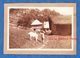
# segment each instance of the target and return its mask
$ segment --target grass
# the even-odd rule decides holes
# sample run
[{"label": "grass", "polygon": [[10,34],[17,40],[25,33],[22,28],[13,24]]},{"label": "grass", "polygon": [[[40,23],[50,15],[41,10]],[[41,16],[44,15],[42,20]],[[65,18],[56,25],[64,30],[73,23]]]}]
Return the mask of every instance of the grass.
[{"label": "grass", "polygon": [[[38,40],[38,42],[35,41],[35,39],[31,40],[29,39],[29,36],[28,33],[30,30],[25,30],[25,29],[17,29],[17,28],[14,28],[11,26],[9,32],[11,33],[9,34],[9,46],[10,48],[35,48],[41,46],[42,42],[40,42],[40,40]],[[37,43],[37,44],[36,44]]]},{"label": "grass", "polygon": [[[56,37],[57,38],[57,37],[59,38],[62,37],[62,38],[70,38],[70,36],[60,36],[60,35],[45,35],[46,38],[44,39],[44,43],[43,42],[39,35],[39,38],[37,42],[35,41],[35,39],[31,40],[29,39],[29,36],[28,33],[30,31],[30,29],[26,30],[24,29],[13,28],[14,26],[10,25],[10,29],[9,29],[9,32],[10,34],[9,34],[9,48],[40,48],[41,46],[42,48],[50,48],[53,49],[53,48],[71,48],[71,40],[51,40],[49,38],[53,38],[53,37]],[[43,46],[44,44],[45,46]],[[43,46],[43,47],[42,46]]]}]

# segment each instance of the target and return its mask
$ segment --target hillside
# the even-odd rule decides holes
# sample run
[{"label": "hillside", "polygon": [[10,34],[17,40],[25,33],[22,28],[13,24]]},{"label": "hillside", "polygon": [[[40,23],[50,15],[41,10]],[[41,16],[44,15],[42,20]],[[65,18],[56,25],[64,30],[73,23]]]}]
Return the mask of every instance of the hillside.
[{"label": "hillside", "polygon": [[36,19],[37,19],[42,22],[43,22],[49,19],[50,17],[49,18],[50,15],[54,17],[57,16],[62,15],[60,14],[53,10],[53,11],[49,9],[40,10],[38,9],[30,9],[26,8],[28,9],[10,9],[9,14],[9,19],[10,21],[9,22],[13,24],[16,24],[21,25],[25,23],[26,26],[27,24],[27,27],[30,26],[31,23]]}]

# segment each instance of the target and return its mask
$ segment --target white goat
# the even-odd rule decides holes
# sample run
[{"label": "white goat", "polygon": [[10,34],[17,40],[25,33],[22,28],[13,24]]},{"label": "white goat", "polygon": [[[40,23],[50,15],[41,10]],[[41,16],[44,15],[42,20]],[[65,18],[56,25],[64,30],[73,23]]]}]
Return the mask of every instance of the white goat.
[{"label": "white goat", "polygon": [[29,32],[28,34],[30,35],[30,39],[31,41],[33,36],[36,40],[37,42],[38,38],[38,34],[35,32]]}]

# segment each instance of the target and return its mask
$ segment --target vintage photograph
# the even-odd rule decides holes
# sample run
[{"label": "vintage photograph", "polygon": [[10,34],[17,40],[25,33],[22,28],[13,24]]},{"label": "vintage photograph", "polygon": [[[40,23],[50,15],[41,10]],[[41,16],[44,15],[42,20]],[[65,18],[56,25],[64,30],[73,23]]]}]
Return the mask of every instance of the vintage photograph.
[{"label": "vintage photograph", "polygon": [[[59,51],[59,50],[62,51],[70,51],[71,49],[71,52],[74,48],[74,42],[76,39],[76,37],[73,36],[75,36],[74,33],[75,28],[74,30],[75,25],[73,24],[75,24],[74,21],[76,13],[74,11],[74,7],[70,7],[64,6],[66,7],[60,6],[54,6],[56,7],[52,6],[53,7],[45,6],[42,7],[38,6],[29,6],[31,7],[27,6],[11,6],[7,8],[7,25],[8,29],[7,27],[8,32],[7,34],[8,36],[6,40],[7,40],[7,49],[12,51],[13,49],[13,51],[16,50],[31,50],[29,51],[34,50],[38,50],[42,51],[46,50],[49,51],[47,50],[56,51],[54,50]],[[52,51],[51,53],[53,53]]]},{"label": "vintage photograph", "polygon": [[[49,7],[45,8],[41,7],[37,8],[33,7],[31,8],[23,8],[25,9],[21,8],[22,9],[18,8],[10,8],[9,11],[9,48],[40,48],[42,49],[47,48],[45,49],[51,48],[49,49],[58,48],[66,48],[68,49],[72,47],[71,42],[73,40],[69,39],[73,37],[71,37],[72,33],[72,16],[71,18],[72,12],[71,13],[72,9],[71,8],[67,8],[66,6],[65,10],[64,7],[61,8],[60,6],[57,11],[56,10],[52,9],[55,7],[51,7],[51,9],[47,8]],[[63,10],[61,10],[61,12],[65,11],[66,12],[68,11],[68,13],[66,13],[60,14],[62,13],[57,12],[58,10],[62,9],[63,8]],[[54,8],[56,9],[56,7]],[[66,40],[67,39],[69,40]]]}]

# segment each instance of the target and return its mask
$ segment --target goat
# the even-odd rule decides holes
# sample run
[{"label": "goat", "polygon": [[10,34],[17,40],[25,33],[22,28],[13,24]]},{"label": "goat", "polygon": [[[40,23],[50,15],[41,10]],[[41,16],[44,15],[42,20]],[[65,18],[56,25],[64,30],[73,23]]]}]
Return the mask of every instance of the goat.
[{"label": "goat", "polygon": [[31,41],[33,36],[36,40],[37,42],[38,38],[38,34],[35,32],[29,32],[28,34],[30,35],[30,39]]}]

